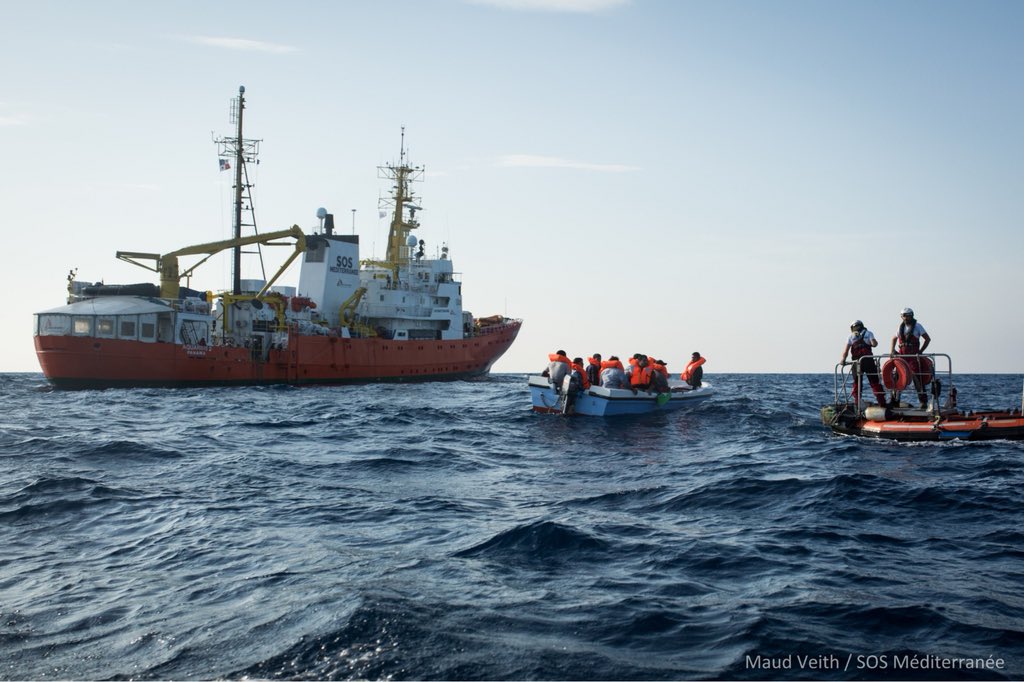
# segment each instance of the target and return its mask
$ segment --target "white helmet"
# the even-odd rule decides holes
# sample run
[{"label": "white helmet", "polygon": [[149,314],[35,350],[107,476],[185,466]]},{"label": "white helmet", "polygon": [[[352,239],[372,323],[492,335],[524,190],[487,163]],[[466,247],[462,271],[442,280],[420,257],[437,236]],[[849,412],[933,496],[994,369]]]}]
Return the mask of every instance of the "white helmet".
[{"label": "white helmet", "polygon": [[914,312],[912,308],[908,307],[906,307],[901,311],[901,316],[903,315],[907,315],[914,316]]}]

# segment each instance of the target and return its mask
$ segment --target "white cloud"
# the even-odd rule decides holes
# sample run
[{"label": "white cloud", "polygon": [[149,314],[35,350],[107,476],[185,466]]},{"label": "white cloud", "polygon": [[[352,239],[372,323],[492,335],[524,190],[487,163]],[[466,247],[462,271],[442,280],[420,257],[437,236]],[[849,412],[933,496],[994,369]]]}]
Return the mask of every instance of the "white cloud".
[{"label": "white cloud", "polygon": [[299,51],[296,47],[254,40],[239,38],[204,36],[188,36],[186,40],[204,45],[234,50],[255,51],[282,54]]},{"label": "white cloud", "polygon": [[0,127],[9,126],[16,126],[27,125],[27,122],[24,118],[16,116],[0,116]]},{"label": "white cloud", "polygon": [[630,0],[466,0],[472,4],[485,5],[508,10],[591,13],[604,11],[629,4]]},{"label": "white cloud", "polygon": [[515,154],[500,157],[497,165],[504,167],[544,168],[563,168],[604,172],[612,172],[616,173],[637,171],[641,169],[636,166],[617,164],[594,163],[570,160],[561,158],[535,155]]}]

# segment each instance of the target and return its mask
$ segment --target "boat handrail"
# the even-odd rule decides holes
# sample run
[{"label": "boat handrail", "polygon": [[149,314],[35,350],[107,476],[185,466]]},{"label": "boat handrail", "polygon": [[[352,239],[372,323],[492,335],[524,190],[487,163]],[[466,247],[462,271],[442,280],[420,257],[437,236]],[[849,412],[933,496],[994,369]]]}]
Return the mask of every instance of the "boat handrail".
[{"label": "boat handrail", "polygon": [[[919,360],[923,358],[931,360],[933,377],[944,376],[947,390],[947,400],[953,401],[955,397],[951,357],[945,353],[901,354],[899,353],[862,356],[875,359],[879,379],[881,380],[884,365],[888,360],[896,358]],[[859,367],[861,358],[847,360],[836,364],[834,370],[834,401],[837,406],[853,404],[852,386],[848,386],[848,379],[852,380],[855,367]],[[897,394],[905,390],[912,390],[912,386],[900,390],[891,390],[890,394]],[[935,408],[938,409],[938,397],[931,393],[936,403]],[[861,392],[865,390],[866,380],[861,382]],[[939,360],[945,361],[940,367]]]}]

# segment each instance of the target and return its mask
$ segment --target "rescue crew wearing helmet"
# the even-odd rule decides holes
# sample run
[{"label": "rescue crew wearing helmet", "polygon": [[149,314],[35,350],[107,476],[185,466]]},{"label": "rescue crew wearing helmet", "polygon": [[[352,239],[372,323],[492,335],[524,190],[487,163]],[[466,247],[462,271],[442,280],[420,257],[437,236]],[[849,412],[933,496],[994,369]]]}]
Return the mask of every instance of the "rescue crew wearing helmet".
[{"label": "rescue crew wearing helmet", "polygon": [[867,329],[861,320],[855,320],[850,327],[851,333],[848,339],[841,358],[841,364],[845,363],[848,355],[852,356],[853,394],[854,404],[859,410],[861,402],[862,377],[866,375],[878,403],[883,409],[887,405],[883,388],[880,384],[878,372],[878,365],[873,355],[872,348],[877,347],[877,340],[871,331]]},{"label": "rescue crew wearing helmet", "polygon": [[[924,353],[930,344],[931,338],[920,323],[916,320],[913,309],[906,307],[901,312],[902,320],[897,333],[893,338],[890,351],[890,358],[897,353],[906,356],[918,356]],[[908,357],[903,359],[910,365],[913,375],[913,379],[922,410],[927,407],[927,394],[924,389],[924,381],[922,377],[922,363],[920,357]]]}]

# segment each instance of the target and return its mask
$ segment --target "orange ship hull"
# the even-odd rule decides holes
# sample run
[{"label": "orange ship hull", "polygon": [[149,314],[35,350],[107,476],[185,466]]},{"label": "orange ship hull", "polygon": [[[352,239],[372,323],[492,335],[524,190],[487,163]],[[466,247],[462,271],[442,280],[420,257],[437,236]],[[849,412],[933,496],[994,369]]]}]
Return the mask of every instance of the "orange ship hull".
[{"label": "orange ship hull", "polygon": [[347,338],[290,334],[287,349],[269,349],[265,359],[245,348],[187,345],[75,336],[35,336],[35,344],[38,358],[44,374],[51,383],[62,388],[150,387],[285,384],[326,384],[423,381],[464,379],[486,374],[497,359],[511,346],[521,326],[521,321],[511,321],[472,337],[456,340],[392,340],[380,338]]}]

